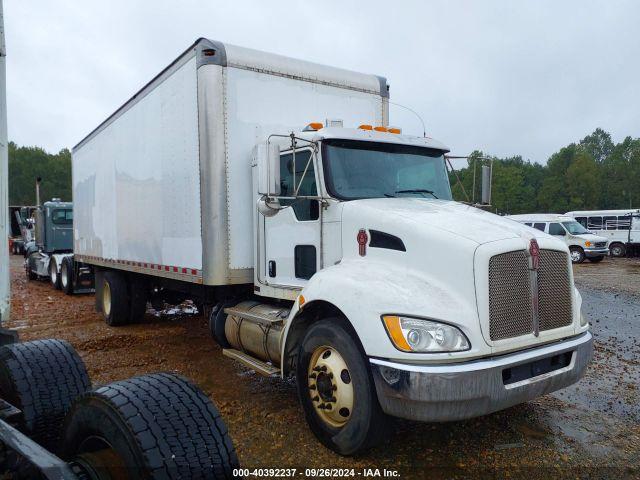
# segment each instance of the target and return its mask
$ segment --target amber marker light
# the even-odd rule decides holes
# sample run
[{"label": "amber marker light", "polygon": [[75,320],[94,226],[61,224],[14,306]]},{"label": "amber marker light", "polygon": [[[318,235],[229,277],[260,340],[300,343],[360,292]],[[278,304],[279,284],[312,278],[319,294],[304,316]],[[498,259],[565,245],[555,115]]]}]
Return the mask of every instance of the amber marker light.
[{"label": "amber marker light", "polygon": [[401,130],[400,128],[390,127],[392,128],[388,128],[388,133],[397,134],[401,134]]},{"label": "amber marker light", "polygon": [[383,126],[377,126],[373,128],[375,129],[373,130],[380,132],[388,132],[388,128]]},{"label": "amber marker light", "polygon": [[304,296],[303,295],[299,295],[298,300],[299,306],[300,308],[305,304],[306,300]]},{"label": "amber marker light", "polygon": [[373,130],[373,125],[363,124],[358,127],[358,128],[364,130]]},{"label": "amber marker light", "polygon": [[388,334],[394,344],[398,349],[402,351],[411,352],[412,350],[405,338],[402,332],[400,321],[400,317],[391,315],[383,316],[383,321]]}]

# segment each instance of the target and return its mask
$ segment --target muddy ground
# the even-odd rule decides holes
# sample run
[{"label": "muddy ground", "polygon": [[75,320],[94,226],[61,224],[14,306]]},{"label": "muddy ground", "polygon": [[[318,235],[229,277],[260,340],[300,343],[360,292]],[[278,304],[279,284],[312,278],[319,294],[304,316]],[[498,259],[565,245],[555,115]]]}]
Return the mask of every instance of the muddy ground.
[{"label": "muddy ground", "polygon": [[343,458],[322,447],[307,428],[297,398],[293,382],[261,377],[226,358],[210,337],[205,318],[199,315],[147,315],[144,324],[115,328],[108,327],[94,310],[93,295],[66,296],[43,281],[26,282],[20,256],[12,258],[12,320],[7,326],[18,329],[22,340],[54,337],[68,340],[76,347],[86,364],[95,385],[139,374],[158,371],[178,372],[194,380],[216,403],[224,416],[244,467],[298,467],[384,468],[395,470],[404,478],[526,477],[531,478],[567,477],[572,478],[639,478],[640,468],[640,259],[607,259],[599,264],[585,263],[574,268],[576,282],[584,300],[584,312],[591,321],[595,339],[595,360],[582,381],[568,389],[504,411],[474,420],[445,424],[426,424],[398,421],[387,443],[358,458]]}]

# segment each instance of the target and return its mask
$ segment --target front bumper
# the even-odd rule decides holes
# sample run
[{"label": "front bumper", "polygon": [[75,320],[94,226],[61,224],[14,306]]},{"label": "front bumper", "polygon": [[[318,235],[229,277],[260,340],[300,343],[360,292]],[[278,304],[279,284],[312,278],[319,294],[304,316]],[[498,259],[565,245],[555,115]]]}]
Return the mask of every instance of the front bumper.
[{"label": "front bumper", "polygon": [[592,356],[593,340],[590,331],[581,335],[542,347],[474,361],[442,365],[410,365],[372,358],[370,360],[378,397],[383,410],[389,415],[414,420],[433,422],[460,420],[488,414],[535,398],[575,383],[582,377]]},{"label": "front bumper", "polygon": [[586,257],[593,257],[608,256],[609,254],[609,249],[607,248],[585,248],[584,251]]}]

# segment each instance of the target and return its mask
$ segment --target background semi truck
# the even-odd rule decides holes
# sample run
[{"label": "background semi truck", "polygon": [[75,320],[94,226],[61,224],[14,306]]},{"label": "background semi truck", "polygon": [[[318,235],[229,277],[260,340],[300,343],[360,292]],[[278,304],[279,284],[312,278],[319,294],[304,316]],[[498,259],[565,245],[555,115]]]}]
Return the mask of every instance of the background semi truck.
[{"label": "background semi truck", "polygon": [[384,77],[353,72],[207,40],[200,39],[73,148],[74,260],[95,270],[96,305],[110,325],[122,325],[140,320],[149,301],[178,302],[188,298],[210,308],[209,325],[224,354],[265,375],[294,375],[306,419],[321,442],[341,454],[354,454],[384,438],[387,415],[427,421],[457,420],[493,412],[569,385],[582,376],[591,356],[592,339],[573,280],[568,248],[553,237],[465,204],[453,202],[445,162],[447,147],[434,139],[405,135],[389,124],[389,88]]}]

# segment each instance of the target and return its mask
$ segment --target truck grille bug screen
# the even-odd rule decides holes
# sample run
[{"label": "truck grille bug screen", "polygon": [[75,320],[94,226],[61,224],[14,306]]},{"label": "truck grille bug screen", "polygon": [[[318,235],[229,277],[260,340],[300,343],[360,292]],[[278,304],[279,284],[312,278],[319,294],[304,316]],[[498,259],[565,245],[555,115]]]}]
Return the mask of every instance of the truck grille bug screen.
[{"label": "truck grille bug screen", "polygon": [[515,251],[496,255],[491,258],[489,264],[489,329],[491,341],[500,340],[535,333],[537,323],[537,330],[542,331],[559,328],[572,324],[572,311],[568,256],[564,252],[541,249],[540,254],[539,267],[534,273],[537,278],[537,292],[538,302],[537,317],[534,306],[534,293],[536,287],[530,274],[530,266],[525,250]]}]

